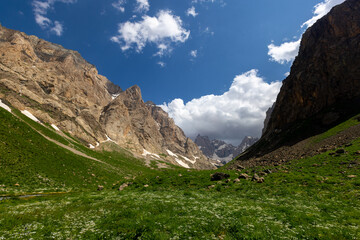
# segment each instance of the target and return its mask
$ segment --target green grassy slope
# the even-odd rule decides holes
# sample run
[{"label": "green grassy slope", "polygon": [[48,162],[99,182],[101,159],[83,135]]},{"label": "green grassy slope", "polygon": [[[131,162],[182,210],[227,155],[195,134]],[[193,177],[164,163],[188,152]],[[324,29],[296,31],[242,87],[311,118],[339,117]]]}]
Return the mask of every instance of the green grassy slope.
[{"label": "green grassy slope", "polygon": [[[46,188],[50,185],[36,175],[46,176],[56,184],[52,187],[61,188],[63,183],[78,191],[57,195],[33,198],[11,199],[0,201],[0,239],[47,239],[51,238],[60,239],[360,239],[360,138],[343,147],[344,153],[335,153],[337,149],[313,157],[295,160],[280,166],[250,168],[240,171],[217,170],[229,173],[231,181],[210,182],[210,175],[215,171],[202,171],[181,169],[163,170],[151,170],[132,159],[116,157],[115,153],[91,153],[121,169],[119,173],[90,160],[72,156],[64,150],[46,142],[46,147],[34,148],[39,144],[45,144],[43,138],[8,113],[0,110],[1,121],[0,136],[0,149],[7,157],[4,161],[1,153],[1,168],[8,174],[0,173],[0,181],[10,184],[22,180],[18,184],[36,188]],[[358,123],[350,120],[317,137],[313,141],[321,141]],[[270,173],[264,176],[266,182],[262,183],[242,179],[238,182],[232,182],[243,172],[251,176],[255,173],[260,174],[265,171]],[[106,181],[108,185],[100,192],[95,191],[97,184]],[[122,191],[117,190],[121,184],[130,181],[134,183]],[[126,174],[136,176],[135,180],[123,178]],[[94,172],[97,177],[91,177],[90,173]],[[59,154],[49,155],[55,150]],[[10,141],[3,138],[9,136]]]},{"label": "green grassy slope", "polygon": [[[91,150],[74,141],[70,141],[57,134],[53,131],[29,119],[17,111],[14,111],[21,119],[0,108],[0,186],[0,194],[7,194],[29,192],[35,192],[64,191],[84,189],[96,189],[97,185],[103,185],[106,187],[112,187],[114,183],[120,181],[126,176],[135,176],[141,173],[150,172],[149,168],[145,167],[142,161],[133,158],[126,154],[119,152],[104,152],[100,153]],[[109,165],[101,163],[76,155],[69,151],[47,140],[27,125],[24,121],[47,136],[62,143],[73,147],[87,154],[109,164]]]}]

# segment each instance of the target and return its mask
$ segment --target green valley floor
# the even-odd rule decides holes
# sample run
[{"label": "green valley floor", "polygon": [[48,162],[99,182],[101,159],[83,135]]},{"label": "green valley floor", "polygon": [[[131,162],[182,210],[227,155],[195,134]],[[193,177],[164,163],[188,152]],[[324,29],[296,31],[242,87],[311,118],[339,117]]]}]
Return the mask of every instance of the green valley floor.
[{"label": "green valley floor", "polygon": [[[188,170],[169,165],[170,169],[157,169],[156,164],[152,163],[152,168],[146,167],[143,161],[131,157],[124,151],[93,151],[84,147],[75,139],[59,135],[49,127],[30,121],[14,110],[12,114],[0,108],[0,200],[0,239],[360,239],[360,138],[348,144],[313,157],[295,160],[277,166],[257,167],[240,170],[219,169],[215,171]],[[47,140],[39,133],[73,148],[99,161],[78,155]],[[218,181],[211,181],[209,176],[215,172],[223,172],[229,174],[231,178]],[[252,177],[255,173],[264,177],[264,183],[252,182]],[[249,180],[238,177],[245,173],[250,176]],[[336,131],[333,129],[323,135],[325,137]],[[99,184],[103,187],[102,191],[97,191]],[[37,194],[43,196],[23,196]]]}]

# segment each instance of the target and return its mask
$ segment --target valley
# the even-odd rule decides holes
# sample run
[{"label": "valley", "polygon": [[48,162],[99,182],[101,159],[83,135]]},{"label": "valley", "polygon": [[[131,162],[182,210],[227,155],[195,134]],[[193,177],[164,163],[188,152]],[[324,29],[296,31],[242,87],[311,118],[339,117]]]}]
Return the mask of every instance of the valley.
[{"label": "valley", "polygon": [[[103,76],[77,52],[19,31],[0,26],[0,239],[213,239],[227,240],[240,239],[360,239],[360,47],[360,1],[348,0],[336,6],[304,32],[299,48],[299,53],[284,81],[275,103],[267,112],[261,139],[240,134],[237,128],[229,132],[231,136],[241,135],[242,143],[237,146],[200,134],[194,140],[190,139],[161,106],[143,99],[140,86],[134,85],[124,90]],[[169,18],[172,12],[161,12]],[[253,116],[257,116],[256,110],[250,108]],[[196,17],[195,7],[190,15]],[[216,133],[216,129],[209,129],[209,133]],[[250,110],[242,108],[244,115]],[[193,59],[198,52],[192,52]],[[222,115],[214,108],[215,113]]]}]

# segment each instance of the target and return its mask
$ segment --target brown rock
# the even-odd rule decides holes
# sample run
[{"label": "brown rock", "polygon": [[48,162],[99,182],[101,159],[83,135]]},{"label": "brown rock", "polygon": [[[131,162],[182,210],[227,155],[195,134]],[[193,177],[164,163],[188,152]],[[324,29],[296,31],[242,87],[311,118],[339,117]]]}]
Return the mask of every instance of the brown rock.
[{"label": "brown rock", "polygon": [[121,185],[120,186],[118,190],[121,191],[122,191],[130,185],[128,183],[124,183]]},{"label": "brown rock", "polygon": [[250,176],[245,173],[243,173],[239,175],[239,179],[246,179],[246,180],[250,178]]},{"label": "brown rock", "polygon": [[[203,169],[211,169],[215,168],[196,146],[161,108],[153,104],[145,104],[142,99],[141,92],[139,86],[134,86],[124,91],[119,87],[109,81],[106,77],[99,75],[96,68],[91,64],[85,61],[78,52],[65,49],[59,45],[0,26],[0,89],[6,89],[3,98],[17,108],[21,110],[26,109],[43,122],[56,125],[61,129],[80,139],[85,143],[91,143],[94,147],[101,143],[101,147],[115,149],[108,144],[113,143],[132,152],[136,157],[155,158],[161,153],[168,155],[168,149],[179,157],[167,156],[166,161],[176,164],[180,161],[192,168]],[[146,156],[142,156],[145,150],[155,154]]]},{"label": "brown rock", "polygon": [[240,182],[240,180],[241,179],[237,178],[233,180],[233,184],[234,183]]},{"label": "brown rock", "polygon": [[360,0],[348,0],[334,7],[329,13],[319,20],[303,34],[298,55],[292,65],[290,74],[284,81],[261,139],[243,155],[239,156],[238,160],[247,160],[255,156],[262,156],[284,146],[292,146],[300,141],[323,131],[354,114],[358,114],[360,107],[360,81],[359,60],[360,50],[359,46],[360,40]]},{"label": "brown rock", "polygon": [[220,172],[217,172],[211,175],[211,181],[217,181],[225,179],[227,179],[231,176],[228,174]]}]

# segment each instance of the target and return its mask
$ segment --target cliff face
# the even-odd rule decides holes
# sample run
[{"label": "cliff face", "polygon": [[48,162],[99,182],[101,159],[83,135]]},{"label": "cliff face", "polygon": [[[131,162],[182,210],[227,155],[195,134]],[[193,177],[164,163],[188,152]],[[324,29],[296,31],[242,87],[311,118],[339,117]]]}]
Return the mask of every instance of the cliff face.
[{"label": "cliff face", "polygon": [[[110,139],[121,147],[127,149],[139,157],[161,159],[179,165],[197,168],[211,168],[214,166],[207,159],[172,121],[166,114],[153,114],[161,110],[154,111],[142,101],[140,88],[135,86],[124,91],[103,76],[99,75],[95,67],[84,60],[79,53],[48,42],[32,36],[0,26],[0,98],[8,102],[17,109],[29,111],[43,122],[55,125],[62,130],[82,140],[84,144],[96,146]],[[168,149],[175,156],[170,156],[167,151]],[[176,153],[183,157],[175,157]],[[184,160],[187,164],[182,164]]]},{"label": "cliff face", "polygon": [[358,112],[360,107],[360,0],[349,0],[335,7],[325,16],[308,29],[303,35],[298,56],[293,63],[290,74],[285,80],[276,101],[266,128],[260,141],[239,159],[244,159],[256,155],[262,155],[283,145],[290,145],[327,129],[338,122]]}]

